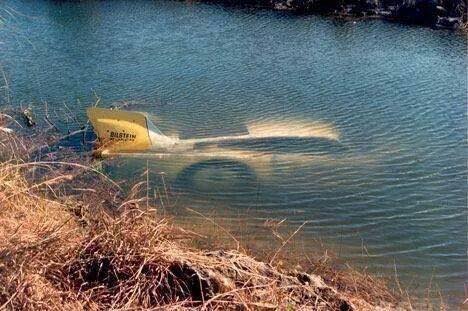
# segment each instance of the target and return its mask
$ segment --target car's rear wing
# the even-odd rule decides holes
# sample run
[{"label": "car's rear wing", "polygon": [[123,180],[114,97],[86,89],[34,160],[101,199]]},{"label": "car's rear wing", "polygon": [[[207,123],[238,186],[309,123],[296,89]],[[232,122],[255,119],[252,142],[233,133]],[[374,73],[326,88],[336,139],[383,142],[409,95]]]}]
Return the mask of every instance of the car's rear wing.
[{"label": "car's rear wing", "polygon": [[101,145],[101,149],[107,153],[120,152],[126,152],[145,151],[155,149],[165,149],[174,144],[174,139],[162,134],[150,120],[148,114],[140,112],[115,110],[95,107],[87,108],[87,114],[97,135]]}]

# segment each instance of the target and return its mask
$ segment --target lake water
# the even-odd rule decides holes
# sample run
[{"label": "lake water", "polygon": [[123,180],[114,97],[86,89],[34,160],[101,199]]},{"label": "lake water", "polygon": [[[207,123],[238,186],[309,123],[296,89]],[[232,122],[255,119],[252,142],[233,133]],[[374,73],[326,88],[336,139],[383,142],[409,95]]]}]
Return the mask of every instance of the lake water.
[{"label": "lake water", "polygon": [[[165,174],[174,204],[173,213],[184,217],[184,205],[225,220],[243,216],[247,222],[286,218],[292,229],[309,220],[302,230],[305,237],[320,237],[332,245],[344,245],[341,256],[353,263],[362,264],[363,244],[367,249],[365,264],[373,271],[393,276],[395,267],[405,284],[424,290],[432,278],[450,301],[462,301],[467,271],[467,101],[466,36],[457,33],[374,21],[342,22],[316,16],[297,16],[271,11],[224,8],[219,6],[167,1],[100,1],[70,2],[5,0],[0,5],[0,15],[5,20],[0,30],[0,63],[9,82],[9,92],[5,98],[15,105],[48,105],[49,110],[66,105],[80,120],[85,120],[85,108],[94,102],[96,94],[101,97],[101,106],[109,106],[117,101],[132,101],[132,109],[144,110],[155,115],[157,125],[165,132],[187,138],[246,133],[251,124],[261,124],[261,132],[276,131],[288,126],[293,130],[310,129],[315,134],[308,138],[226,143],[220,146],[244,155],[233,160],[219,159],[190,163],[183,157],[168,159],[122,159],[109,163],[113,175],[141,180],[140,174],[148,165],[155,185],[161,190],[161,171]],[[269,155],[267,160],[251,155],[257,153]]]}]

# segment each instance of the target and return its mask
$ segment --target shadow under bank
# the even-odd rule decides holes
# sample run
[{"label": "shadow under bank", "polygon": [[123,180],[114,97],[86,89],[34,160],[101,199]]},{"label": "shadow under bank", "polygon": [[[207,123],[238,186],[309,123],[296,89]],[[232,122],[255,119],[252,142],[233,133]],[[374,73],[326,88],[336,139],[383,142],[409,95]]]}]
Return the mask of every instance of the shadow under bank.
[{"label": "shadow under bank", "polygon": [[198,0],[201,2],[224,5],[233,7],[256,8],[272,9],[280,11],[288,11],[297,14],[322,14],[345,19],[366,18],[376,18],[410,24],[414,24],[442,29],[466,29],[467,25],[467,5],[466,0],[450,0],[446,1],[434,0],[416,0],[412,1],[396,0],[379,0],[375,1],[367,0],[258,0]]}]

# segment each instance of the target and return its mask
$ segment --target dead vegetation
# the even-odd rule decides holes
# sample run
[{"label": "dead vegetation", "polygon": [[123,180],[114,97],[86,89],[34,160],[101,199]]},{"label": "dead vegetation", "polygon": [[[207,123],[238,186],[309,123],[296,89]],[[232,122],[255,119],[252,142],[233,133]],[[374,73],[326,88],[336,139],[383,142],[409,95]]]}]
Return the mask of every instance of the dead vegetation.
[{"label": "dead vegetation", "polygon": [[[188,246],[193,236],[158,216],[157,209],[148,206],[146,198],[140,198],[138,184],[130,194],[124,195],[119,186],[95,168],[90,160],[62,150],[62,157],[54,156],[54,160],[31,159],[31,155],[51,144],[46,140],[34,141],[35,136],[17,136],[14,132],[0,131],[0,152],[2,160],[0,164],[0,309],[15,310],[95,310],[186,309],[209,310],[368,310],[397,308],[398,299],[372,279],[350,277],[346,279],[331,271],[325,276],[280,268],[271,263],[259,261],[238,250],[204,251]],[[3,114],[0,121],[1,128],[13,128],[15,121]],[[316,263],[317,271],[326,271]]]}]

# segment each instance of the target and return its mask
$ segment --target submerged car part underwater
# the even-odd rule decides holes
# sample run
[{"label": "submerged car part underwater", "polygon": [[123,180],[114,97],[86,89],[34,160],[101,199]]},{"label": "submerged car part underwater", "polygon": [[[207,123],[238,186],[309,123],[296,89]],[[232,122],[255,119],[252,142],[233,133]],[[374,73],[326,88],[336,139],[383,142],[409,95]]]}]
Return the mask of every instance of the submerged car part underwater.
[{"label": "submerged car part underwater", "polygon": [[87,109],[87,113],[100,141],[103,155],[139,152],[177,153],[194,151],[198,145],[216,145],[227,142],[261,140],[283,138],[298,139],[315,137],[334,141],[338,141],[339,133],[327,124],[318,122],[311,124],[284,122],[272,122],[268,124],[260,123],[247,124],[248,134],[189,139],[180,139],[176,137],[170,137],[162,133],[154,124],[147,113],[140,112],[116,110],[92,107]]},{"label": "submerged car part underwater", "polygon": [[174,176],[186,168],[198,163],[209,160],[221,160],[236,161],[247,165],[257,173],[264,173],[270,171],[272,163],[288,162],[300,165],[309,162],[324,159],[329,161],[330,157],[326,155],[314,155],[299,153],[273,153],[242,148],[237,144],[234,149],[229,143],[243,143],[281,139],[298,139],[315,138],[328,141],[337,142],[340,134],[328,124],[319,122],[311,123],[284,122],[254,123],[247,125],[248,133],[243,135],[222,136],[205,138],[183,139],[176,137],[170,137],[162,133],[154,124],[147,113],[140,112],[116,110],[93,107],[87,109],[87,113],[101,144],[99,151],[101,156],[127,156],[141,158],[166,159],[173,159],[174,164],[171,170]]}]

